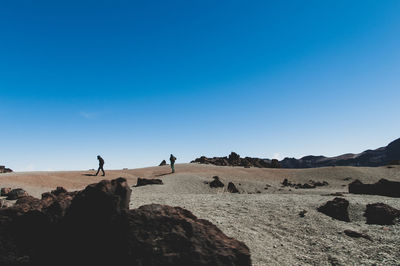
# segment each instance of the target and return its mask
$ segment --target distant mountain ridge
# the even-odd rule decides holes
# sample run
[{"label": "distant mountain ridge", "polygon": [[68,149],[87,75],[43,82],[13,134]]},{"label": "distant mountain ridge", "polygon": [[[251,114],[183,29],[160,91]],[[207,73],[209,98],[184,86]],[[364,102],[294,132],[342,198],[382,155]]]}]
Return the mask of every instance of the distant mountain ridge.
[{"label": "distant mountain ridge", "polygon": [[310,168],[328,166],[381,166],[391,164],[400,164],[400,137],[384,147],[379,148],[374,150],[367,150],[358,154],[354,154],[350,153],[337,156],[333,157],[317,156],[306,156],[299,159],[291,158],[285,158],[279,162],[282,168]]},{"label": "distant mountain ridge", "polygon": [[311,168],[329,166],[381,166],[391,164],[400,164],[400,138],[399,138],[385,146],[374,150],[367,150],[358,154],[349,153],[333,157],[317,156],[309,155],[299,159],[293,158],[285,158],[280,161],[273,159],[274,160],[246,157],[242,158],[237,154],[233,152],[227,157],[218,157],[208,158],[203,156],[192,161],[192,163],[211,164],[222,166],[239,166],[248,167],[271,168]]}]

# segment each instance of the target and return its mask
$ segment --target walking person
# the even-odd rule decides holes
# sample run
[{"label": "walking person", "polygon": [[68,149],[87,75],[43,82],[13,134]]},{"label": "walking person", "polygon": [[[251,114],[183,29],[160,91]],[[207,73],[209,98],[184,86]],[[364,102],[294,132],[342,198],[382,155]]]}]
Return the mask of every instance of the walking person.
[{"label": "walking person", "polygon": [[172,171],[172,173],[175,173],[175,170],[174,165],[177,158],[171,154],[170,157],[170,163]]},{"label": "walking person", "polygon": [[103,168],[104,164],[105,163],[103,158],[99,155],[98,154],[97,158],[99,161],[99,167],[96,174],[94,175],[97,176],[100,170],[101,170],[103,174],[101,175],[104,176],[105,176],[105,173]]}]

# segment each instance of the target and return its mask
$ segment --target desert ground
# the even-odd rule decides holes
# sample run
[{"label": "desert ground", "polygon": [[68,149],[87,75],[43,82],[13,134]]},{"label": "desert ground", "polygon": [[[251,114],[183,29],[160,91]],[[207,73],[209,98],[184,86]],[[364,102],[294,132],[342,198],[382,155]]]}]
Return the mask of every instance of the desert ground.
[{"label": "desert ground", "polygon": [[[69,190],[80,190],[89,184],[97,182],[103,179],[126,178],[131,186],[135,185],[138,177],[163,179],[164,184],[133,187],[130,208],[136,208],[145,204],[156,203],[184,207],[200,218],[209,220],[215,224],[226,234],[246,243],[250,249],[253,265],[400,265],[400,224],[389,226],[367,225],[363,214],[367,203],[383,202],[400,210],[400,199],[381,196],[347,194],[347,185],[356,179],[366,183],[372,183],[384,178],[395,181],[400,181],[400,166],[388,167],[328,167],[308,169],[283,169],[228,167],[193,164],[176,164],[176,173],[170,174],[169,166],[152,167],[139,169],[117,170],[106,171],[106,177],[91,175],[94,171],[24,172],[0,174],[0,187],[23,188],[31,195],[40,198],[41,193],[49,191],[61,186]],[[349,209],[351,222],[338,221],[316,211],[317,207],[336,197],[329,194],[344,191],[344,196],[350,203]],[[284,178],[297,183],[304,183],[310,180],[319,181],[327,181],[330,185],[311,189],[297,189],[280,186]],[[342,232],[348,229],[368,234],[372,241],[362,238],[350,238]],[[226,186],[223,188],[211,188],[204,182],[211,181],[216,174]],[[229,193],[225,188],[231,180],[239,190],[240,194]],[[304,217],[299,217],[299,211],[307,211]]]}]

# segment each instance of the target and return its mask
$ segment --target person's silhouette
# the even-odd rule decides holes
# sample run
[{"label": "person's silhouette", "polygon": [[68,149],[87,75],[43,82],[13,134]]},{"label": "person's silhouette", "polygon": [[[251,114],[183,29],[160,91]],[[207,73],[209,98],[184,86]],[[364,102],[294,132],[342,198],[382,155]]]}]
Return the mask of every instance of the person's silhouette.
[{"label": "person's silhouette", "polygon": [[171,154],[170,157],[170,163],[172,171],[172,173],[175,173],[175,170],[174,165],[177,158],[175,157]]},{"label": "person's silhouette", "polygon": [[103,168],[104,164],[104,159],[99,155],[98,154],[97,158],[99,161],[99,167],[96,174],[94,175],[97,176],[100,170],[101,170],[103,174],[101,175],[104,176],[105,176],[105,173]]}]

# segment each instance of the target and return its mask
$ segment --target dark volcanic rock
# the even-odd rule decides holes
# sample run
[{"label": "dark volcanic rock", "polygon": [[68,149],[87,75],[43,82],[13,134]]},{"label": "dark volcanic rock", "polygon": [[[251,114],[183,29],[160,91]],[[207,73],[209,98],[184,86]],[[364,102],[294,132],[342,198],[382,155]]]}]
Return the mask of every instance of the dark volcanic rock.
[{"label": "dark volcanic rock", "polygon": [[27,197],[23,197],[17,200],[14,206],[16,206],[19,208],[23,209],[24,213],[25,212],[32,210],[38,210],[38,211],[42,210],[42,208],[47,206],[51,203],[49,202],[45,202],[37,198],[30,196],[25,196]]},{"label": "dark volcanic rock", "polygon": [[29,196],[19,199],[13,207],[0,209],[0,265],[132,265],[136,266],[155,265],[251,265],[249,250],[245,244],[225,235],[214,225],[206,220],[198,219],[190,212],[181,208],[158,205],[147,205],[134,210],[128,211],[131,191],[124,177],[110,181],[106,180],[87,186],[84,190],[77,192],[65,192],[61,189],[43,194],[40,200]]},{"label": "dark volcanic rock", "polygon": [[355,238],[364,238],[368,240],[372,241],[371,237],[369,235],[362,233],[351,230],[344,230],[344,232],[347,236]]},{"label": "dark volcanic rock", "polygon": [[57,258],[64,258],[67,265],[72,265],[78,261],[84,265],[94,265],[98,264],[103,265],[107,264],[120,265],[127,262],[127,235],[128,225],[126,219],[126,213],[129,208],[130,197],[132,191],[124,178],[119,178],[111,181],[104,180],[96,184],[89,185],[75,196],[62,221],[59,228],[60,238],[64,240],[66,244],[64,248],[54,251]]},{"label": "dark volcanic rock", "polygon": [[399,217],[400,217],[400,210],[394,208],[390,206],[383,203],[376,203],[372,204],[368,204],[365,211],[364,215],[367,219],[367,224],[389,225],[393,225],[395,223],[395,219]]},{"label": "dark volcanic rock", "polygon": [[220,180],[218,176],[214,176],[213,178],[214,180],[209,183],[210,187],[214,188],[223,187],[224,187],[224,185]]},{"label": "dark volcanic rock", "polygon": [[7,168],[4,166],[0,165],[0,173],[9,173],[14,171],[9,168]]},{"label": "dark volcanic rock", "polygon": [[335,219],[343,221],[348,222],[350,221],[348,211],[349,202],[345,199],[336,197],[331,201],[329,201],[324,205],[317,208],[318,211],[323,213]]},{"label": "dark volcanic rock", "polygon": [[379,181],[374,184],[363,184],[360,180],[356,180],[349,184],[348,189],[349,187],[349,193],[358,194],[362,194],[377,195],[393,197],[400,197],[400,182],[385,180],[387,179],[380,179]]},{"label": "dark volcanic rock", "polygon": [[53,196],[40,199],[29,196],[19,198],[13,206],[0,210],[0,240],[0,265],[20,265],[21,261],[24,261],[23,265],[51,265],[43,260],[44,257],[53,258],[51,248],[60,247],[62,242],[58,239],[59,233],[54,230],[56,226],[71,202],[72,196],[67,193],[63,193],[56,196],[50,193],[44,193]]},{"label": "dark volcanic rock", "polygon": [[310,189],[315,188],[318,186],[325,186],[329,185],[328,182],[324,181],[322,182],[310,180],[308,183],[301,184],[301,183],[296,184],[291,182],[287,180],[289,179],[284,179],[284,181],[282,183],[283,186],[287,186],[296,188],[296,189],[300,188],[301,189]]},{"label": "dark volcanic rock", "polygon": [[165,160],[164,160],[158,165],[161,166],[165,166],[167,164]]},{"label": "dark volcanic rock", "polygon": [[281,166],[278,160],[276,159],[272,159],[271,162],[271,168],[281,168]]},{"label": "dark volcanic rock", "polygon": [[240,164],[241,159],[239,154],[235,153],[236,152],[231,152],[231,153],[228,157],[228,162],[233,165],[237,165]]},{"label": "dark volcanic rock", "polygon": [[67,193],[67,190],[65,188],[61,187],[57,187],[56,189],[51,191],[51,193],[55,195],[56,196],[57,196],[63,193]]},{"label": "dark volcanic rock", "polygon": [[[363,183],[359,180],[358,179],[352,182],[348,185],[349,193],[358,194],[370,194],[364,192],[370,192],[369,186]],[[369,187],[368,188],[368,189],[365,188]]]},{"label": "dark volcanic rock", "polygon": [[[102,266],[101,255],[97,254],[92,247],[99,248],[96,241],[108,241],[107,234],[113,232],[113,228],[99,227],[105,225],[104,220],[108,221],[115,217],[107,216],[115,210],[127,209],[129,205],[130,190],[125,179],[120,178],[112,181],[105,181],[89,186],[82,192],[68,192],[63,189],[59,188],[49,193],[43,193],[41,200],[28,196],[18,199],[15,206],[0,210],[0,259],[0,265],[18,265],[22,258],[26,263],[22,265],[72,265],[78,262],[83,263],[95,262]],[[80,243],[88,243],[92,246],[85,246]],[[80,252],[76,247],[82,248]],[[88,254],[81,257],[82,253]],[[108,246],[105,242],[102,246]],[[111,239],[117,241],[120,239]]]},{"label": "dark volcanic rock", "polygon": [[331,196],[342,197],[346,196],[341,192],[333,192],[335,193],[323,194],[320,196]]},{"label": "dark volcanic rock", "polygon": [[7,195],[7,200],[14,200],[24,197],[28,196],[28,193],[24,190],[20,188],[16,188],[18,189],[14,189],[10,191]]},{"label": "dark volcanic rock", "polygon": [[299,212],[299,216],[301,217],[305,217],[305,214],[308,212],[305,210],[303,210]]},{"label": "dark volcanic rock", "polygon": [[230,183],[229,181],[228,186],[227,188],[228,192],[233,193],[239,193],[239,192],[235,185],[231,182]]},{"label": "dark volcanic rock", "polygon": [[310,180],[311,183],[316,186],[325,186],[329,185],[329,183],[325,181],[322,182],[318,181],[314,181]]},{"label": "dark volcanic rock", "polygon": [[304,183],[306,184],[298,184],[294,187],[296,188],[309,189],[316,188],[316,185],[308,183]]},{"label": "dark volcanic rock", "polygon": [[[129,245],[131,256],[129,260],[133,262],[132,265],[163,265],[167,266],[180,265],[251,265],[250,254],[249,250],[244,243],[228,237],[215,226],[207,220],[199,219],[190,212],[179,207],[172,207],[163,205],[153,204],[143,206],[137,209],[130,211],[128,215],[129,223]],[[142,228],[146,228],[145,234]]]},{"label": "dark volcanic rock", "polygon": [[152,179],[138,178],[137,181],[136,187],[148,185],[159,184],[159,185],[163,184],[162,180],[160,179]]},{"label": "dark volcanic rock", "polygon": [[272,166],[272,161],[267,159],[253,158],[249,157],[241,158],[239,154],[233,152],[227,157],[218,157],[208,158],[204,156],[203,156],[192,161],[191,163],[210,164],[216,165],[219,166],[241,166],[246,168],[253,167],[265,168],[269,168],[273,167],[278,168],[280,167],[279,162],[278,160],[274,161]]},{"label": "dark volcanic rock", "polygon": [[1,196],[7,196],[8,194],[11,190],[11,188],[1,188],[0,195]]}]

